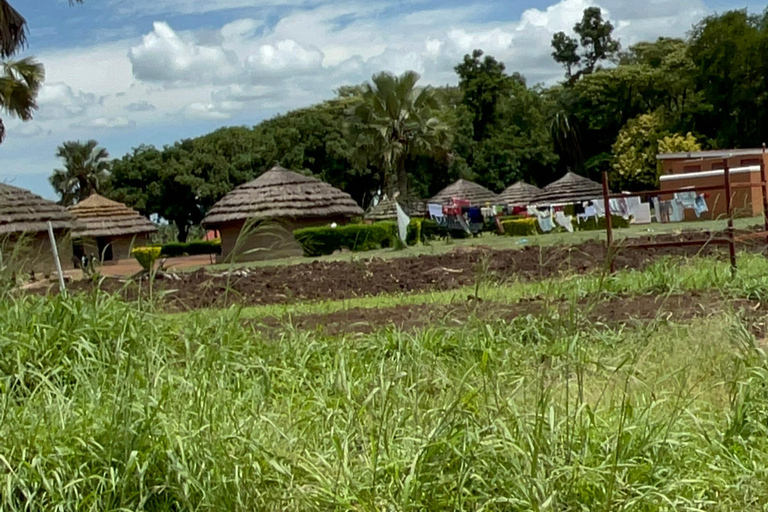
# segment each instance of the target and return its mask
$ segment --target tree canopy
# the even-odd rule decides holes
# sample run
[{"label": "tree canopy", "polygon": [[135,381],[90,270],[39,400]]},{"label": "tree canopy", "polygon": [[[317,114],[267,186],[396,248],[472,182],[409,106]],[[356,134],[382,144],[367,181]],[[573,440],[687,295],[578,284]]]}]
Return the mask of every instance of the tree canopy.
[{"label": "tree canopy", "polygon": [[768,65],[762,57],[768,47],[768,17],[735,10],[703,19],[685,39],[667,38],[639,42],[623,50],[614,35],[614,26],[597,7],[589,7],[570,33],[552,34],[553,58],[565,67],[564,82],[547,87],[527,83],[524,77],[481,49],[468,53],[455,67],[457,86],[426,87],[415,72],[375,74],[368,83],[342,85],[333,99],[269,119],[251,127],[230,127],[160,148],[141,146],[111,164],[111,195],[149,215],[157,215],[176,225],[181,239],[200,221],[209,207],[235,186],[254,178],[278,162],[297,171],[314,175],[347,192],[365,209],[378,194],[395,192],[427,198],[458,178],[471,179],[497,192],[520,179],[543,187],[570,170],[597,180],[603,170],[623,189],[644,189],[658,187],[657,153],[677,149],[757,147],[767,138]]}]

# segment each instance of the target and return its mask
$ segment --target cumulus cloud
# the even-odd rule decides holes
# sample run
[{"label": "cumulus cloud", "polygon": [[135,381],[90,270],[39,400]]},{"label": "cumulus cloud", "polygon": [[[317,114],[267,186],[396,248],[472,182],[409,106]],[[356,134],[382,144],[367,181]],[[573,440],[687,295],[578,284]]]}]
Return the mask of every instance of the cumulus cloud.
[{"label": "cumulus cloud", "polygon": [[124,107],[126,111],[133,112],[142,112],[153,111],[158,110],[156,106],[148,101],[142,100],[134,103],[130,103]]},{"label": "cumulus cloud", "polygon": [[219,46],[203,45],[188,37],[183,37],[164,22],[154,22],[152,31],[144,36],[140,44],[131,48],[128,54],[133,67],[133,73],[136,78],[151,82],[173,82],[212,83],[222,82],[231,78],[238,70],[237,56]]},{"label": "cumulus cloud", "polygon": [[275,77],[273,76],[283,77],[295,73],[309,72],[320,68],[323,60],[323,54],[315,48],[303,46],[292,39],[288,39],[271,44],[261,45],[247,60],[247,65],[257,81],[260,76]]},{"label": "cumulus cloud", "polygon": [[104,97],[74,89],[65,83],[58,82],[45,84],[38,95],[38,101],[39,109],[36,115],[36,119],[43,121],[47,120],[64,119],[69,119],[82,116],[86,113],[89,108],[103,104]]},{"label": "cumulus cloud", "polygon": [[132,127],[136,125],[136,122],[120,115],[115,117],[101,117],[89,120],[85,122],[74,124],[74,127],[84,128],[107,129],[122,129]]},{"label": "cumulus cloud", "polygon": [[46,131],[40,124],[33,122],[26,122],[15,127],[9,134],[9,137],[29,138],[33,138],[46,133]]}]

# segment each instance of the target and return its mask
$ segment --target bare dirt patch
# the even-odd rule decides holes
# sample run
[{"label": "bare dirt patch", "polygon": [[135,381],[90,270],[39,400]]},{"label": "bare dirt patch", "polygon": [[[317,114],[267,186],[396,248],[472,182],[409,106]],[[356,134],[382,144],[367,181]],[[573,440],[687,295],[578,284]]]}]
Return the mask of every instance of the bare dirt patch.
[{"label": "bare dirt patch", "polygon": [[[346,299],[364,296],[433,290],[449,290],[476,283],[480,275],[499,282],[510,278],[537,280],[556,276],[562,273],[584,273],[605,268],[605,248],[602,242],[590,241],[574,246],[528,247],[516,250],[496,251],[481,247],[460,249],[446,254],[411,257],[349,261],[318,261],[302,264],[251,268],[232,272],[226,275],[209,273],[204,269],[188,274],[179,274],[179,280],[156,280],[153,285],[153,293],[168,292],[165,296],[169,309],[180,310],[221,307],[234,303],[248,305],[279,304],[300,301]],[[721,246],[621,250],[616,257],[616,268],[642,268],[658,257],[670,255],[683,256],[724,254]],[[109,292],[121,292],[128,300],[147,294],[149,289],[147,282],[129,283],[116,279],[106,278],[98,285]],[[706,233],[696,232],[659,236],[652,240],[686,240],[708,237]],[[81,281],[70,286],[75,291],[86,291],[96,286],[93,282]],[[632,243],[641,243],[652,239],[633,239]]]},{"label": "bare dirt patch", "polygon": [[469,301],[464,304],[433,304],[409,305],[385,308],[354,308],[327,314],[313,314],[263,318],[249,322],[265,331],[283,330],[288,326],[298,329],[318,331],[328,335],[370,333],[385,328],[408,330],[428,327],[432,325],[449,326],[462,326],[471,319],[482,322],[509,321],[529,315],[549,314],[553,316],[568,317],[573,314],[575,318],[587,320],[592,323],[619,324],[637,321],[644,322],[652,320],[683,321],[698,317],[704,317],[728,310],[742,311],[744,315],[754,321],[756,330],[762,331],[760,320],[768,313],[768,307],[759,302],[742,299],[732,299],[716,294],[682,294],[667,296],[646,295],[630,297],[610,297],[603,301],[582,300],[575,303],[560,301],[529,300],[511,304],[490,303]]}]

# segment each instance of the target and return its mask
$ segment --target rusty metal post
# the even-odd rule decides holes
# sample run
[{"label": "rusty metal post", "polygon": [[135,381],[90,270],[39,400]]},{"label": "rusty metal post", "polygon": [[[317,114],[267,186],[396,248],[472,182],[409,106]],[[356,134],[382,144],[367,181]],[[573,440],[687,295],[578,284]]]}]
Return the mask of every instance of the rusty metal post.
[{"label": "rusty metal post", "polygon": [[[765,163],[766,153],[766,144],[762,143],[762,156],[760,166],[760,175],[763,205],[764,227],[765,230],[768,234],[768,182],[766,178],[766,167]],[[766,242],[768,245],[768,235],[766,235]]]},{"label": "rusty metal post", "polygon": [[614,256],[611,253],[613,240],[612,227],[612,221],[610,207],[608,177],[607,171],[603,171],[602,176],[602,182],[604,206],[606,222],[606,259],[609,259],[610,263],[610,272],[614,274],[615,270]]},{"label": "rusty metal post", "polygon": [[730,171],[727,158],[723,160],[724,166],[724,183],[727,214],[727,221],[728,225],[727,230],[730,260],[732,271],[735,274],[737,266],[736,261],[735,243],[734,236],[734,221],[732,204],[731,189]]}]

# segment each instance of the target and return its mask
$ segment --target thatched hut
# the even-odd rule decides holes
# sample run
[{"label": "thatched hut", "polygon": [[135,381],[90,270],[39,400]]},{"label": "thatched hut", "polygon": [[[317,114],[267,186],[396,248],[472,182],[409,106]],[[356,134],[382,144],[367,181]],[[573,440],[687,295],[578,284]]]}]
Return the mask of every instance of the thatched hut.
[{"label": "thatched hut", "polygon": [[397,220],[397,215],[396,204],[399,204],[405,213],[411,217],[425,217],[427,209],[425,201],[420,199],[411,198],[403,200],[399,198],[395,199],[384,197],[373,207],[365,214],[365,221]]},{"label": "thatched hut", "polygon": [[598,199],[603,196],[602,185],[587,178],[568,171],[564,177],[546,186],[533,198],[533,204],[542,206],[570,204]]},{"label": "thatched hut", "polygon": [[293,237],[293,231],[299,228],[347,222],[354,217],[363,217],[363,211],[348,194],[316,178],[302,175],[277,165],[256,179],[234,189],[213,206],[203,221],[205,228],[219,230],[222,242],[222,259],[243,261],[269,259],[303,254],[302,248]]},{"label": "thatched hut", "polygon": [[525,207],[532,203],[533,199],[542,191],[537,187],[523,181],[518,181],[504,190],[499,196],[500,203],[509,206],[520,206]]},{"label": "thatched hut", "polygon": [[67,239],[70,230],[77,227],[77,223],[67,209],[24,189],[0,183],[0,251],[6,264],[10,264],[22,270],[48,273],[55,270],[55,262],[49,238],[47,223],[50,221],[53,228],[62,265],[66,267],[72,258],[71,245]]},{"label": "thatched hut", "polygon": [[89,197],[68,209],[81,226],[73,230],[72,235],[75,243],[74,250],[77,256],[94,254],[98,258],[105,262],[116,262],[122,259],[130,258],[130,251],[132,246],[140,246],[149,243],[151,234],[157,231],[157,227],[145,217],[135,210],[123,204],[106,198],[97,194],[93,194]]},{"label": "thatched hut", "polygon": [[452,199],[468,200],[472,206],[477,206],[496,205],[499,201],[499,196],[486,188],[476,183],[461,179],[443,189],[428,202],[443,205],[451,203]]}]

